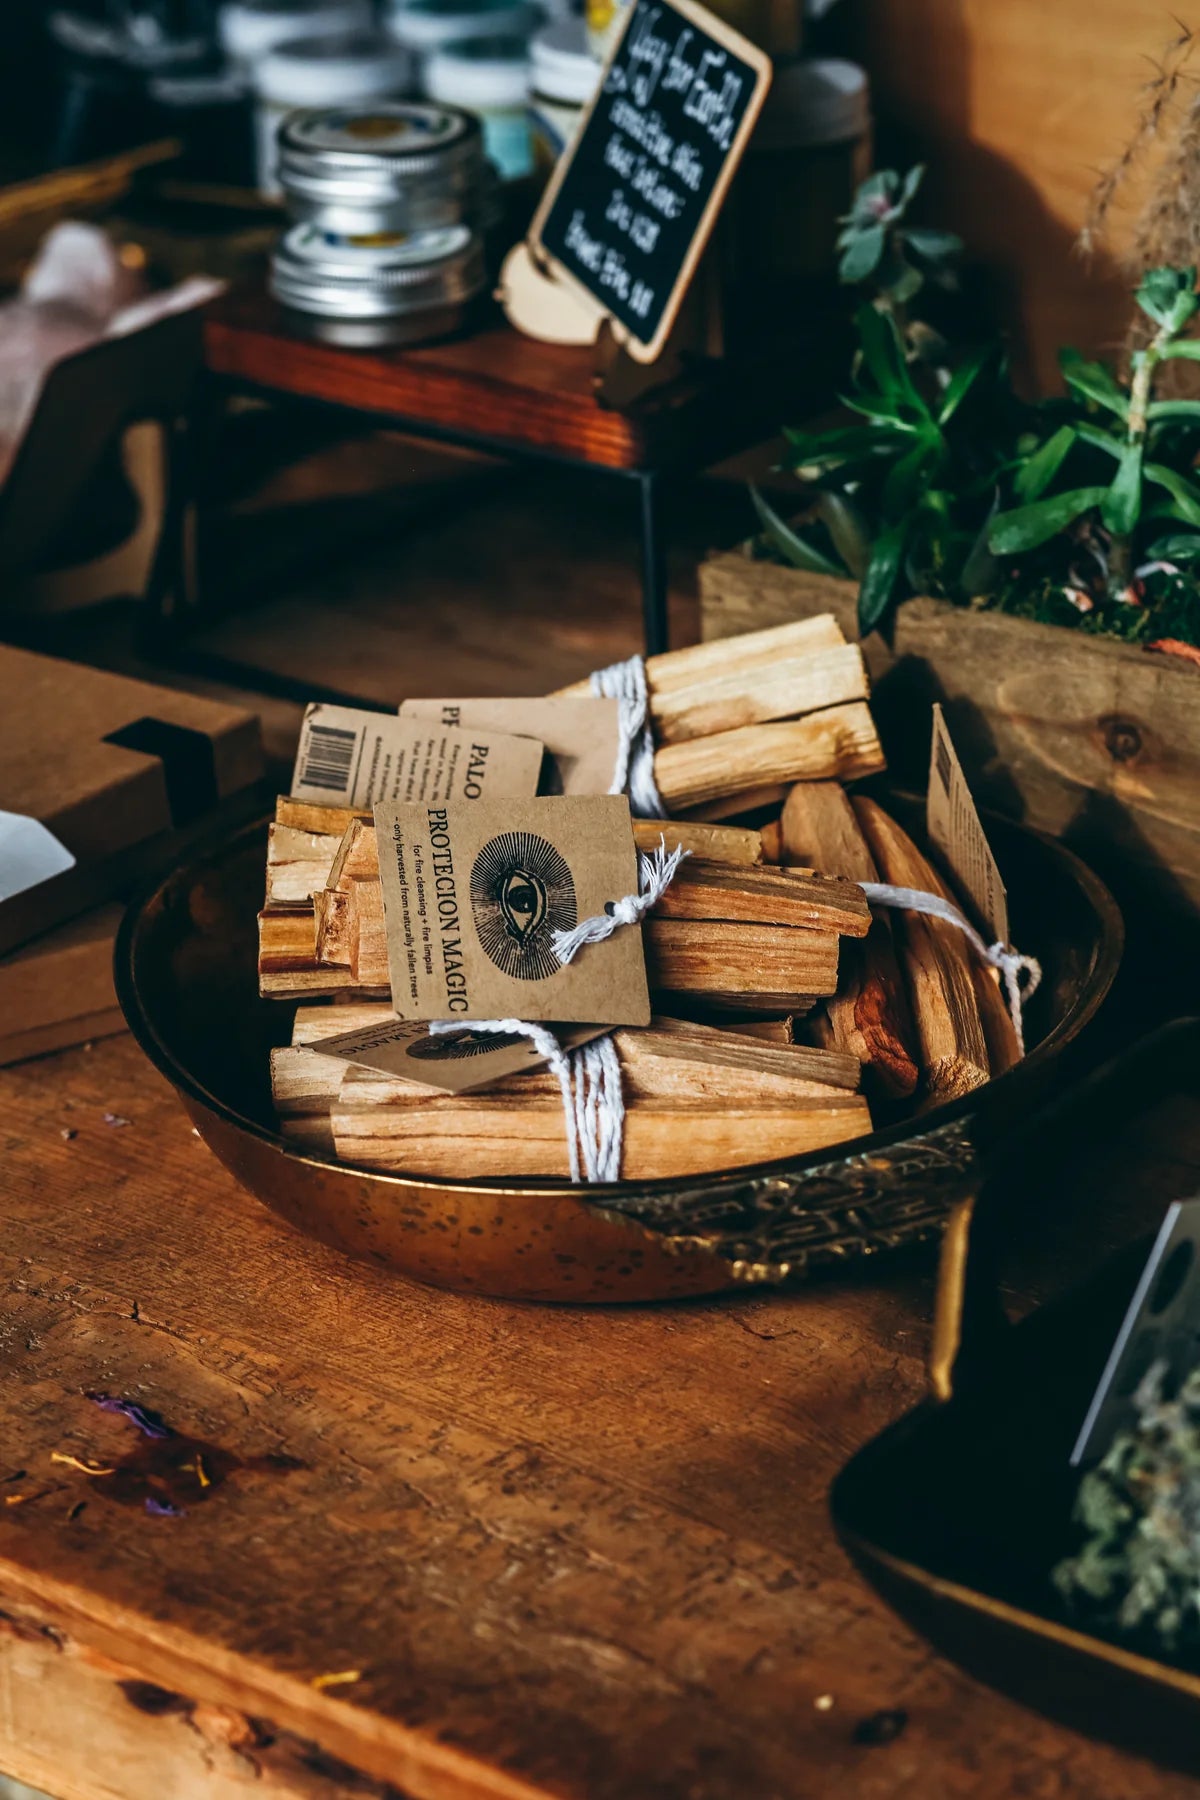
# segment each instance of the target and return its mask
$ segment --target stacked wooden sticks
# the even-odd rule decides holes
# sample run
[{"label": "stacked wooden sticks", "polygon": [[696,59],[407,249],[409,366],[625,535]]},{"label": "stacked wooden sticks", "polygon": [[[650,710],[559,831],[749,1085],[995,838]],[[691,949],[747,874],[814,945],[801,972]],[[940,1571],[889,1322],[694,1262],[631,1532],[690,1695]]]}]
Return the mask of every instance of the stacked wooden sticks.
[{"label": "stacked wooden sticks", "polygon": [[[673,814],[704,808],[713,818],[782,799],[790,783],[821,779],[847,781],[880,772],[886,766],[867,700],[868,682],[859,645],[848,644],[833,615],[827,614],[786,625],[654,656],[645,663],[650,715],[655,742],[654,777],[667,809]],[[559,691],[563,697],[584,697],[592,690],[586,680]]]},{"label": "stacked wooden sticks", "polygon": [[[1015,1037],[994,977],[952,924],[909,913],[871,912],[859,883],[876,880],[946,895],[945,883],[894,819],[870,798],[847,795],[840,782],[882,767],[859,654],[828,617],[668,654],[646,664],[658,786],[672,807],[694,809],[687,821],[634,821],[639,850],[681,844],[691,854],[642,926],[657,1015],[648,1029],[615,1032],[627,1110],[622,1170],[626,1179],[691,1174],[796,1155],[862,1135],[882,1118],[963,1095],[1016,1060]],[[260,916],[260,987],[268,997],[299,1000],[292,1045],[273,1054],[272,1085],[284,1132],[298,1143],[356,1165],[438,1177],[564,1177],[569,1163],[561,1094],[549,1069],[507,1077],[482,1091],[454,1095],[320,1053],[321,1040],[389,1017],[386,937],[375,830],[369,814],[281,799],[270,835],[266,904]],[[696,808],[738,812],[773,799],[783,802],[778,818],[761,830],[697,820]]]}]

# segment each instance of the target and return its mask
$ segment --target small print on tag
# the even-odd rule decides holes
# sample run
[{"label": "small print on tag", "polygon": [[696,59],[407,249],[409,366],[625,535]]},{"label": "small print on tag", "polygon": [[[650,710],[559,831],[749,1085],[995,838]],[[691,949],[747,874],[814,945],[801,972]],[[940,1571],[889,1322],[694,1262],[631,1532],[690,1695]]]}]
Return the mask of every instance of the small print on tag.
[{"label": "small print on tag", "polygon": [[638,862],[627,798],[602,796],[480,802],[443,807],[382,805],[375,808],[393,1007],[403,1020],[523,1019],[637,1025],[649,1023],[650,1011],[641,926],[624,926],[562,965],[554,949],[554,936],[638,890]]},{"label": "small print on tag", "polygon": [[968,897],[995,942],[1009,944],[1006,891],[947,728],[941,704],[933,705],[933,726],[926,820],[928,837],[941,853],[959,887]]},{"label": "small print on tag", "polygon": [[539,740],[495,731],[466,729],[355,708],[318,704],[306,708],[291,789],[291,798],[365,810],[381,802],[432,803],[536,794],[544,750]]},{"label": "small print on tag", "polygon": [[[528,1072],[545,1065],[546,1058],[528,1039],[517,1034],[486,1033],[473,1030],[468,1022],[452,1032],[431,1034],[425,1023],[393,1019],[313,1044],[315,1050],[379,1072],[402,1077],[444,1093],[460,1093],[484,1087],[507,1076]],[[570,1026],[554,1030],[563,1051],[569,1051],[605,1033],[606,1026]]]},{"label": "small print on tag", "polygon": [[400,718],[437,718],[444,725],[533,736],[545,746],[546,755],[540,792],[545,794],[602,795],[611,791],[620,739],[619,704],[614,698],[483,698],[456,700],[421,699],[405,701],[400,708]]}]

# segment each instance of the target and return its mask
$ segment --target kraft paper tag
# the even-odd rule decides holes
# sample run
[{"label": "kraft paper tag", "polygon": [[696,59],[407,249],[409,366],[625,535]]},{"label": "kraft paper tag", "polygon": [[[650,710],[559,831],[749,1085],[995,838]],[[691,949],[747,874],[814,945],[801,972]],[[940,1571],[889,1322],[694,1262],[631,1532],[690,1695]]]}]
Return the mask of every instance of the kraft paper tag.
[{"label": "kraft paper tag", "polygon": [[933,705],[933,729],[926,820],[928,837],[941,853],[960,889],[968,896],[994,941],[1009,944],[1006,891],[944,720],[942,705]]},{"label": "kraft paper tag", "polygon": [[611,791],[619,745],[619,703],[613,698],[480,698],[460,700],[417,699],[405,701],[400,708],[401,718],[437,718],[444,724],[471,729],[531,735],[544,744],[546,755],[541,790],[545,794],[602,795]]},{"label": "kraft paper tag", "polygon": [[604,912],[607,905],[638,891],[638,860],[625,796],[478,802],[441,807],[380,805],[375,810],[394,1011],[406,1020],[510,1018],[637,1025],[649,1023],[650,1009],[640,924],[620,927],[605,941],[584,947],[569,965],[561,965],[552,947],[553,933]]},{"label": "kraft paper tag", "polygon": [[[393,1019],[313,1044],[314,1049],[352,1064],[407,1079],[445,1093],[460,1093],[486,1086],[506,1076],[527,1072],[543,1066],[547,1060],[528,1039],[515,1034],[496,1034],[473,1031],[469,1023],[450,1033],[431,1035],[425,1023]],[[554,1033],[565,1052],[603,1034],[604,1026],[563,1027]]]},{"label": "kraft paper tag", "polygon": [[514,735],[482,729],[470,730],[354,708],[317,704],[306,708],[291,788],[292,799],[365,809],[382,802],[429,803],[511,796],[533,796],[537,790],[543,755],[542,744],[529,735]]}]

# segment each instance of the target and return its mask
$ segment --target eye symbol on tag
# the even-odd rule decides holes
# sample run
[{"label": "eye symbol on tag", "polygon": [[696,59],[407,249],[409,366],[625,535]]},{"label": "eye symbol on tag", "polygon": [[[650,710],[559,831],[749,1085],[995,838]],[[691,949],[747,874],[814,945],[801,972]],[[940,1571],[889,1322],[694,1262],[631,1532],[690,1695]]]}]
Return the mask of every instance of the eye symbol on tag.
[{"label": "eye symbol on tag", "polygon": [[551,842],[530,832],[506,832],[490,840],[478,853],[471,874],[471,905],[480,945],[490,960],[507,975],[522,980],[542,980],[557,972],[561,965],[551,948],[554,931],[570,929],[577,922],[577,904],[573,878],[567,862]]},{"label": "eye symbol on tag", "polygon": [[522,943],[537,930],[545,917],[547,901],[546,891],[539,878],[524,871],[515,871],[505,878],[499,897],[499,901],[509,929],[518,943]]},{"label": "eye symbol on tag", "polygon": [[407,1050],[407,1057],[421,1061],[459,1060],[480,1055],[519,1044],[522,1040],[517,1034],[473,1032],[465,1028],[461,1031],[431,1036],[414,1041]]}]

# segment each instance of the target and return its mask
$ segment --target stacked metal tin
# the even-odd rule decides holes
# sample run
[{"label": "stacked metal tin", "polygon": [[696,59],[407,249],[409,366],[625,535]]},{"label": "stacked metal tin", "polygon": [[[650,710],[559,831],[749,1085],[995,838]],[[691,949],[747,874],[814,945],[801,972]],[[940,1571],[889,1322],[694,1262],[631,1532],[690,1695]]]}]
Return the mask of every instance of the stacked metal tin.
[{"label": "stacked metal tin", "polygon": [[282,124],[278,142],[278,177],[292,223],[273,254],[271,290],[305,333],[342,346],[368,348],[412,343],[449,334],[464,325],[471,303],[486,287],[485,235],[495,210],[494,177],[485,156],[479,120],[459,108],[422,101],[392,101],[355,108],[332,108],[294,113]]}]

